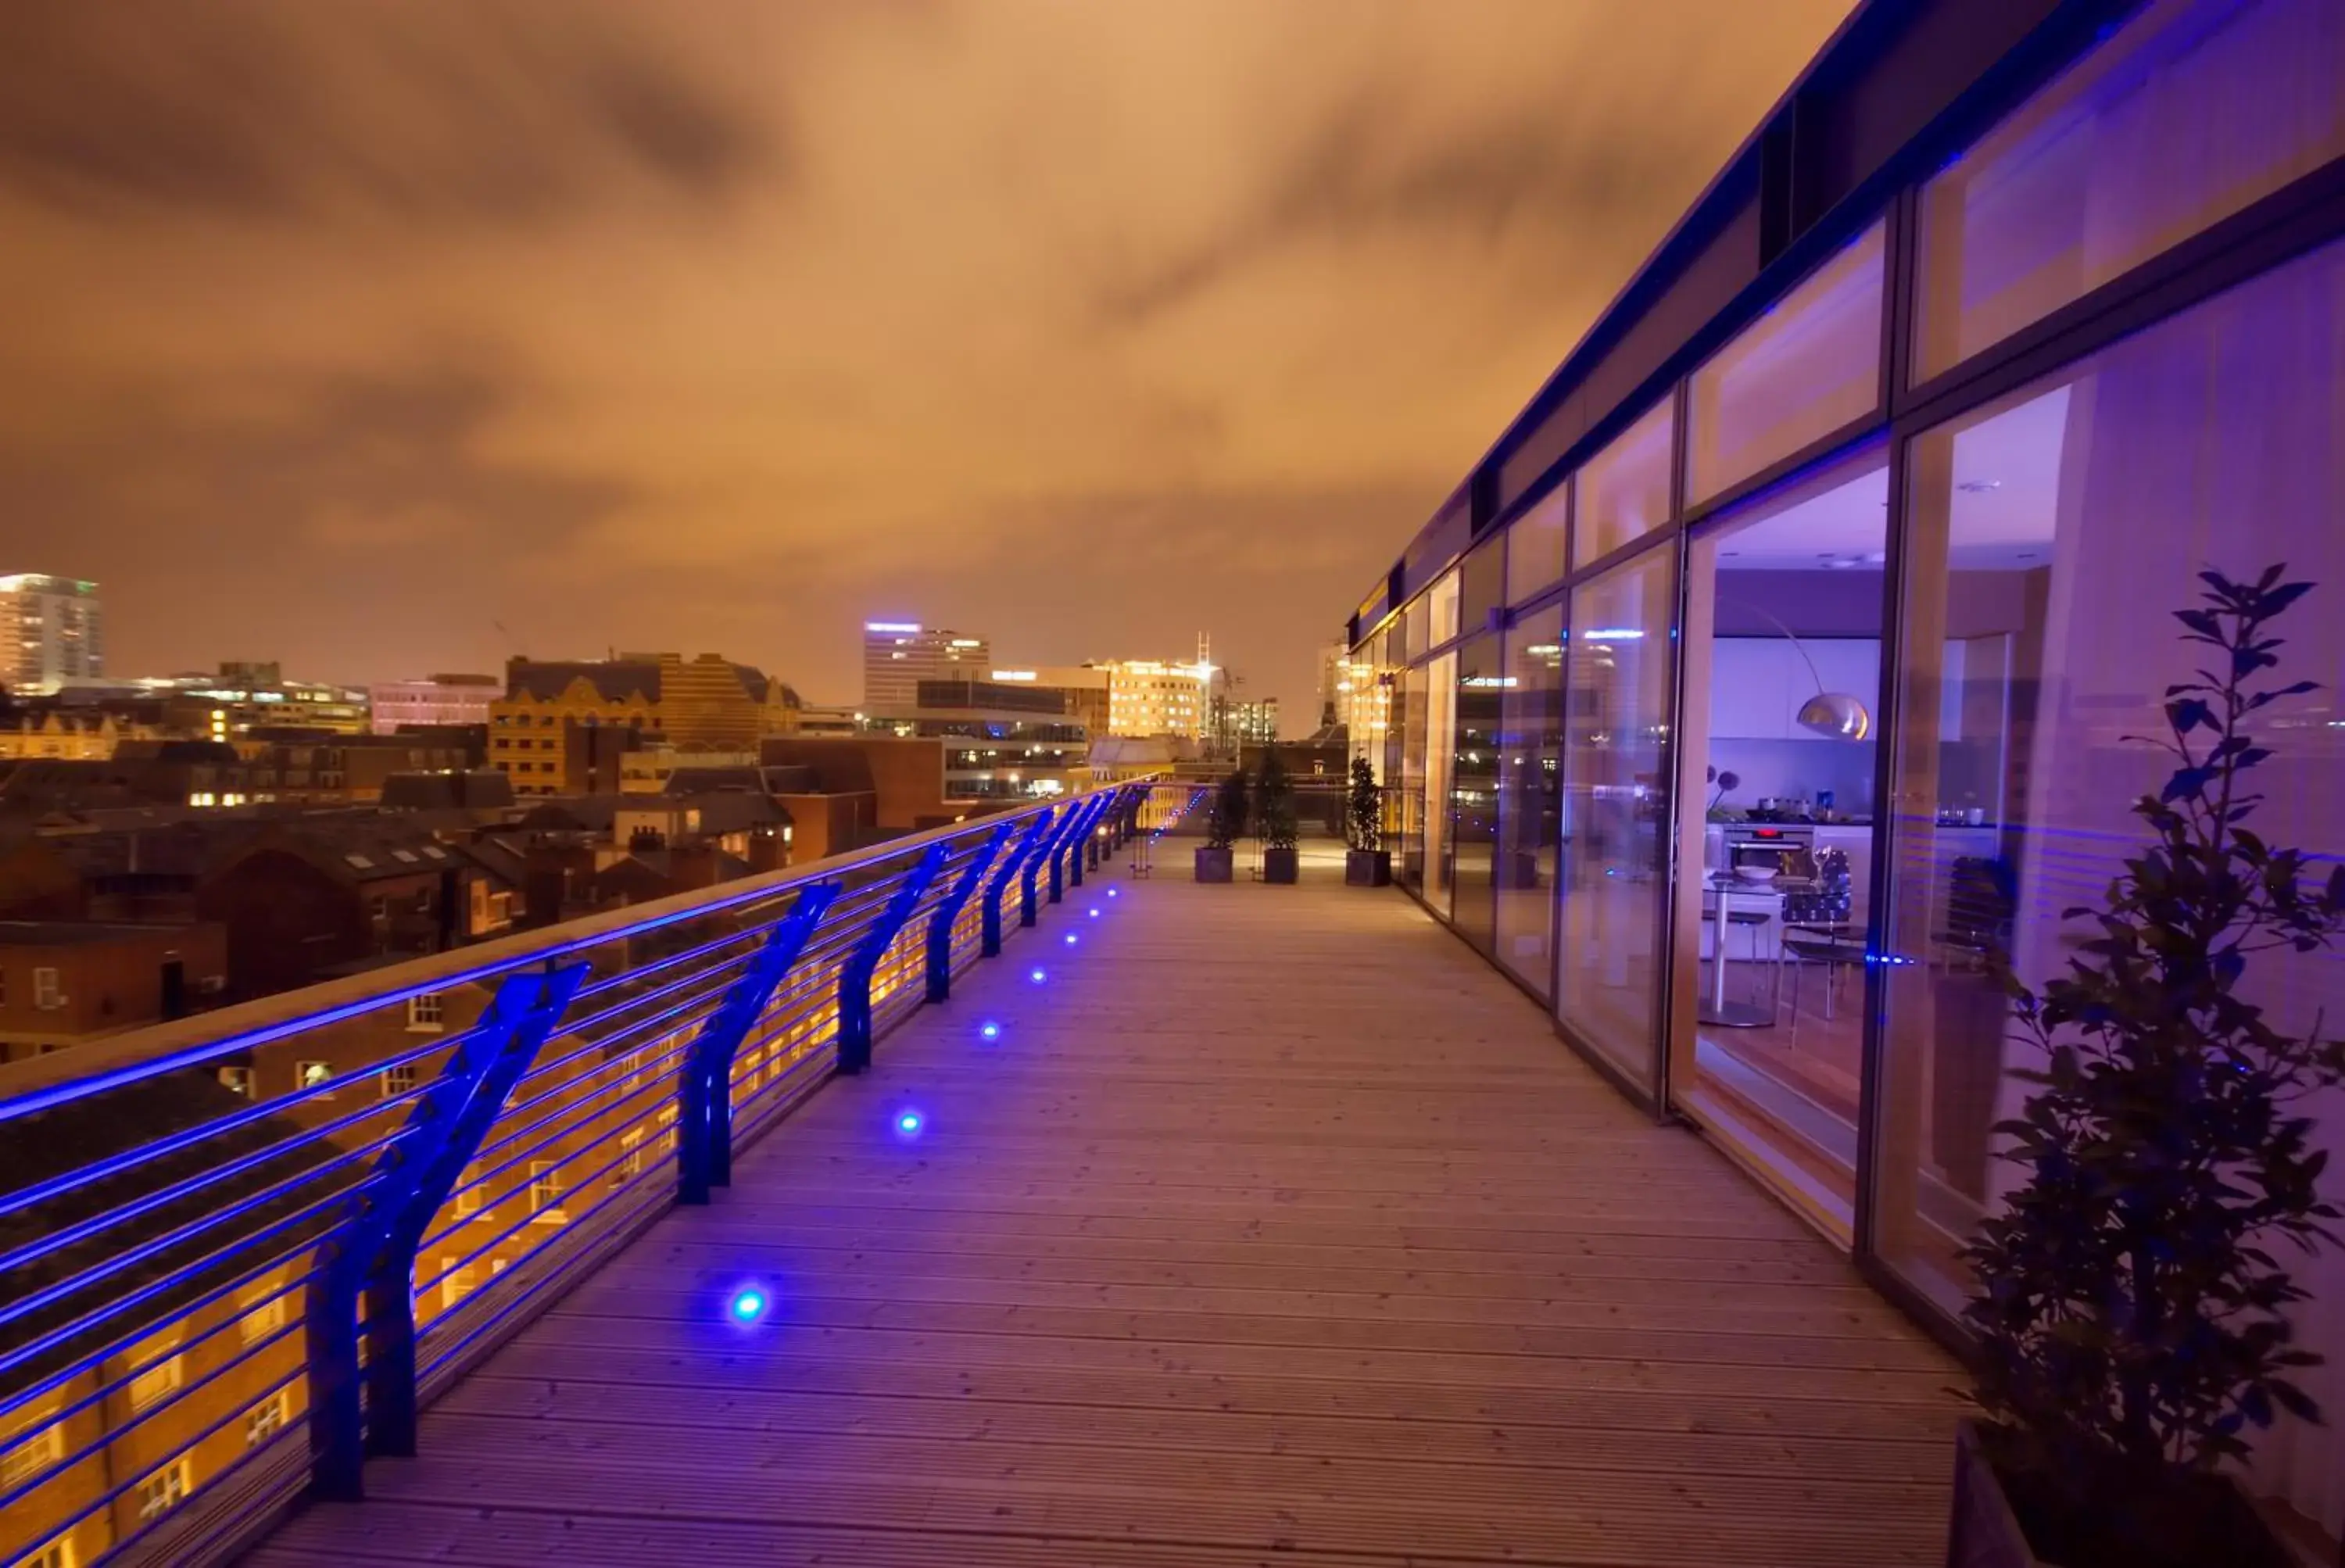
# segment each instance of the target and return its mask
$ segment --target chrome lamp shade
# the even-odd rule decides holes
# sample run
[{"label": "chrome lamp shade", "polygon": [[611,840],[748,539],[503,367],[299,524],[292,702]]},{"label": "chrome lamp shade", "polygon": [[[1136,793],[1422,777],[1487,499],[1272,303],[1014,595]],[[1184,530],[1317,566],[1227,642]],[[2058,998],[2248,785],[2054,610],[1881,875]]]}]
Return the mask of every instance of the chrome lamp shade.
[{"label": "chrome lamp shade", "polygon": [[1864,740],[1871,733],[1872,720],[1868,709],[1858,697],[1845,693],[1821,692],[1803,702],[1796,716],[1796,723],[1803,728],[1827,738],[1855,741]]}]

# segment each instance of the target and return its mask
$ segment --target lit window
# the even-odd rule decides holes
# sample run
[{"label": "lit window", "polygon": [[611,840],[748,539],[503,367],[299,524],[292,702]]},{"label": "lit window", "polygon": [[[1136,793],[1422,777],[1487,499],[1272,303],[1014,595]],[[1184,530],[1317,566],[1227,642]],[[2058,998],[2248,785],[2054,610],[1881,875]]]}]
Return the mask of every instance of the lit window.
[{"label": "lit window", "polygon": [[[147,1341],[130,1353],[133,1366],[143,1367],[130,1380],[128,1392],[133,1410],[141,1411],[174,1393],[183,1385],[183,1357],[177,1349],[180,1332],[174,1329]],[[166,1349],[171,1352],[158,1359],[154,1359]]]},{"label": "lit window", "polygon": [[12,1490],[55,1466],[63,1458],[63,1424],[52,1420],[50,1411],[45,1410],[32,1418],[37,1425],[29,1424],[5,1440],[5,1447],[0,1447],[0,1489]]},{"label": "lit window", "polygon": [[287,1390],[279,1389],[249,1409],[245,1420],[245,1441],[247,1448],[257,1447],[264,1443],[280,1431],[286,1422],[289,1404]]},{"label": "lit window", "polygon": [[59,970],[54,967],[43,966],[33,969],[35,1007],[45,1010],[53,1010],[62,1007],[66,1000],[62,992]]},{"label": "lit window", "polygon": [[534,1160],[530,1163],[532,1224],[561,1224],[566,1221],[566,1215],[560,1206],[563,1194],[562,1178],[555,1161]]},{"label": "lit window", "polygon": [[444,1013],[442,993],[424,993],[409,998],[407,1002],[407,1029],[412,1032],[437,1033],[442,1029]]},{"label": "lit window", "polygon": [[[297,1088],[305,1090],[317,1088],[330,1082],[332,1076],[330,1064],[320,1061],[300,1061],[296,1064]],[[329,1092],[319,1095],[317,1098],[330,1098],[332,1095]]]},{"label": "lit window", "polygon": [[454,1257],[442,1257],[442,1277],[440,1282],[442,1311],[452,1309],[474,1289],[475,1273],[472,1265],[456,1266]]},{"label": "lit window", "polygon": [[282,1329],[287,1321],[287,1296],[281,1288],[272,1284],[263,1288],[269,1292],[265,1298],[249,1297],[245,1299],[246,1309],[239,1319],[239,1337],[245,1344],[256,1343]]},{"label": "lit window", "polygon": [[158,1518],[184,1501],[190,1488],[191,1471],[190,1461],[183,1456],[138,1482],[136,1492],[138,1515],[143,1521]]},{"label": "lit window", "polygon": [[61,1535],[46,1543],[29,1556],[17,1560],[15,1568],[76,1568],[70,1536]]},{"label": "lit window", "polygon": [[249,1098],[252,1095],[252,1069],[242,1066],[224,1066],[217,1070],[218,1080],[226,1089]]},{"label": "lit window", "polygon": [[639,1174],[642,1167],[642,1145],[645,1129],[637,1125],[624,1132],[620,1138],[621,1157],[613,1173],[613,1186],[619,1186]]},{"label": "lit window", "polygon": [[391,1099],[409,1093],[416,1088],[418,1081],[418,1069],[415,1064],[409,1063],[385,1069],[379,1076],[381,1098]]}]

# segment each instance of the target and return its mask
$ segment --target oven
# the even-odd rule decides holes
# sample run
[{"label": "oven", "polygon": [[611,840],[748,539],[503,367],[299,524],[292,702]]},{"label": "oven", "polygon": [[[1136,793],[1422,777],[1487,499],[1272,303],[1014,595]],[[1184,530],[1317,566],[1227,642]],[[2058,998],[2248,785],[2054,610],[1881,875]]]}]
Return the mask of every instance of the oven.
[{"label": "oven", "polygon": [[1740,873],[1746,868],[1762,868],[1779,875],[1795,867],[1812,865],[1815,829],[1808,826],[1744,822],[1730,825],[1725,832],[1726,871]]}]

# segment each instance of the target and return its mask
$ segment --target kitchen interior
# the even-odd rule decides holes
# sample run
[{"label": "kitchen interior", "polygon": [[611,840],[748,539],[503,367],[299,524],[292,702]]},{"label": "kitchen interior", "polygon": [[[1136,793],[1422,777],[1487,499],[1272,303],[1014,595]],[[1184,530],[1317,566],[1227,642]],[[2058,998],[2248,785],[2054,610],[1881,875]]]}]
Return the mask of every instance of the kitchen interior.
[{"label": "kitchen interior", "polygon": [[[1853,1199],[1881,702],[1883,570],[1888,526],[1886,461],[1874,453],[1726,520],[1695,540],[1689,560],[1687,713],[1708,713],[1707,733],[1685,748],[1683,789],[1701,788],[1699,856],[1681,840],[1678,992],[1691,1023],[1679,1031],[1681,1097],[1755,1153],[1820,1210],[1845,1222]],[[1949,860],[1991,862],[2006,813],[2014,668],[2025,618],[1994,595],[1954,595],[1944,629],[1937,727],[1940,793],[1934,854]]]}]

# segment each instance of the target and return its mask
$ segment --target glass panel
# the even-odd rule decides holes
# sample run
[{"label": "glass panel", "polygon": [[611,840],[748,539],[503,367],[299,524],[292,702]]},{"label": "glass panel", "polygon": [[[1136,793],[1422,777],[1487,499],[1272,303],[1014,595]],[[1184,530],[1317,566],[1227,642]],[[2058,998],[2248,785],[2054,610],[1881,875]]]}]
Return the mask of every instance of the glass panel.
[{"label": "glass panel", "polygon": [[1424,820],[1427,762],[1426,739],[1427,721],[1426,666],[1407,669],[1401,678],[1401,702],[1396,723],[1401,737],[1401,764],[1398,836],[1395,866],[1396,879],[1407,888],[1422,890],[1425,879]]},{"label": "glass panel", "polygon": [[1487,538],[1464,562],[1459,630],[1472,635],[1488,630],[1490,613],[1505,605],[1505,575],[1506,543],[1502,537]]},{"label": "glass panel", "polygon": [[1452,827],[1454,808],[1451,790],[1454,765],[1456,653],[1442,655],[1426,667],[1426,762],[1423,797],[1425,803],[1425,900],[1446,918],[1450,913],[1454,871]]},{"label": "glass panel", "polygon": [[1571,595],[1562,794],[1563,908],[1557,1013],[1572,1033],[1643,1084],[1657,1080],[1657,948],[1669,791],[1661,769],[1671,697],[1670,647],[1675,590],[1675,546],[1665,544],[1579,588]]},{"label": "glass panel", "polygon": [[1520,605],[1562,578],[1567,567],[1568,524],[1570,486],[1567,479],[1507,528],[1507,576],[1508,603]]},{"label": "glass panel", "polygon": [[[1953,1251],[2014,1177],[1989,1129],[2015,1112],[2026,1087],[2005,1075],[2030,1060],[2007,1030],[2005,1003],[1981,961],[1991,946],[2007,949],[2023,978],[2038,984],[2075,952],[2080,931],[2060,910],[2101,904],[2120,860],[2146,842],[2128,802],[2163,780],[2168,765],[2155,747],[2129,738],[2164,733],[2163,692],[2203,662],[2170,614],[2198,605],[2201,566],[2251,577],[2272,562],[2320,585],[2279,624],[2279,680],[2315,679],[2322,689],[2256,714],[2250,732],[2275,754],[2258,771],[2257,833],[2334,861],[2345,842],[2345,480],[2334,433],[2345,426],[2345,245],[2332,245],[1914,442],[1897,769],[1876,1247],[1890,1265],[1949,1308],[1966,1288]],[[2277,1029],[2299,1033],[2319,1013],[2345,1017],[2345,954],[2258,953],[2242,991]]]},{"label": "glass panel", "polygon": [[1689,387],[1688,501],[1707,499],[1879,408],[1882,365],[1884,228],[1878,223],[1774,305],[1695,373]]},{"label": "glass panel", "polygon": [[1431,598],[1429,594],[1419,594],[1406,608],[1401,618],[1402,646],[1399,656],[1402,662],[1419,659],[1432,645],[1427,636],[1430,621]]},{"label": "glass panel", "polygon": [[1939,373],[2345,152],[2345,10],[2330,0],[2161,0],[2084,58],[1924,188],[1914,379]]},{"label": "glass panel", "polygon": [[1492,947],[1494,919],[1492,864],[1497,829],[1497,745],[1504,689],[1499,637],[1487,635],[1465,642],[1457,657],[1456,725],[1450,798],[1455,891],[1452,919],[1459,933],[1486,952]]},{"label": "glass panel", "polygon": [[1670,516],[1670,477],[1674,410],[1667,398],[1582,467],[1575,481],[1576,504],[1571,552],[1575,566],[1595,560],[1665,524]]},{"label": "glass panel", "polygon": [[1460,573],[1453,568],[1435,583],[1426,596],[1430,608],[1430,625],[1425,647],[1437,647],[1457,636],[1460,630]]},{"label": "glass panel", "polygon": [[1499,845],[1494,873],[1497,885],[1496,957],[1542,998],[1551,997],[1553,974],[1551,943],[1559,825],[1559,762],[1564,626],[1558,606],[1527,618],[1506,634],[1503,721],[1499,740]]},{"label": "glass panel", "polygon": [[1721,1138],[1736,1144],[1812,1217],[1844,1238],[1852,1231],[1863,1018],[1865,889],[1870,876],[1888,486],[1885,445],[1876,443],[1859,454],[1701,527],[1689,546],[1681,789],[1703,791],[1705,820],[1680,820],[1675,941],[1676,1035],[1671,1098]]}]

